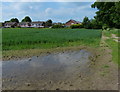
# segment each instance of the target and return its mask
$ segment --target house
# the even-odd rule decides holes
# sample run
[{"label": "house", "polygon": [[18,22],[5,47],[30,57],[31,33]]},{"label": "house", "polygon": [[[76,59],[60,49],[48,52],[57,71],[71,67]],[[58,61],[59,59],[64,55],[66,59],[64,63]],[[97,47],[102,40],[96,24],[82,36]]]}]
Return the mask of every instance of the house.
[{"label": "house", "polygon": [[30,27],[43,28],[45,27],[45,22],[41,21],[37,21],[39,22],[31,22],[30,24],[31,26]]},{"label": "house", "polygon": [[16,25],[19,27],[30,27],[30,23],[28,22],[21,22]]},{"label": "house", "polygon": [[16,27],[17,26],[17,22],[6,22],[4,25],[5,28]]},{"label": "house", "polygon": [[65,24],[66,27],[69,27],[73,24],[81,24],[81,23],[77,21],[70,19],[72,20],[70,20],[67,22]]}]

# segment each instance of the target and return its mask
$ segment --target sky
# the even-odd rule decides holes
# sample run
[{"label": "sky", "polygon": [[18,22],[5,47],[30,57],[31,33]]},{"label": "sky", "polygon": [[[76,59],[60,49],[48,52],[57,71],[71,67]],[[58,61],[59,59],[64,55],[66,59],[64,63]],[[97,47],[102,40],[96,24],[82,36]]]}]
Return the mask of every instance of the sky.
[{"label": "sky", "polygon": [[52,19],[54,23],[55,22],[63,22],[63,23],[71,19],[77,20],[78,21],[82,21],[85,16],[89,17],[89,19],[94,18],[95,14],[95,13],[97,10],[98,9],[91,8],[91,4],[95,3],[93,2],[2,2],[2,20],[0,20],[1,21],[6,21],[11,19],[12,18],[17,18],[21,21],[25,16],[30,16],[33,21],[47,21],[48,19]]}]

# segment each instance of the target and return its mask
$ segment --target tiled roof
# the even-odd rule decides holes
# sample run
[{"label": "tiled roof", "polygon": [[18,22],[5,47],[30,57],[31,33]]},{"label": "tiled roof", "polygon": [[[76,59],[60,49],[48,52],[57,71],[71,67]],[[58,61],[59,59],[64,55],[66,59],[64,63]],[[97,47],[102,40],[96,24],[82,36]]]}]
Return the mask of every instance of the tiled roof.
[{"label": "tiled roof", "polygon": [[21,23],[17,23],[20,24],[28,24],[30,22],[19,22]]},{"label": "tiled roof", "polygon": [[40,23],[44,23],[44,21],[39,21],[35,22],[31,22],[32,25],[33,23],[36,24]]},{"label": "tiled roof", "polygon": [[7,22],[4,24],[11,24],[12,25],[16,23],[17,22]]},{"label": "tiled roof", "polygon": [[82,23],[80,22],[72,19],[66,22],[67,23],[71,21],[72,21],[76,23]]}]

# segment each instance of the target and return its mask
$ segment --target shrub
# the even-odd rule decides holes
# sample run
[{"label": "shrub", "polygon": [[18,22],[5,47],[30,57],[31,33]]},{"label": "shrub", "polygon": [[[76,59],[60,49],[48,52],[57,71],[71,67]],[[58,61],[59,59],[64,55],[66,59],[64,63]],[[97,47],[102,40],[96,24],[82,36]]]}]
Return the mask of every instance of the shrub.
[{"label": "shrub", "polygon": [[108,25],[104,24],[102,28],[104,30],[108,29],[110,27]]},{"label": "shrub", "polygon": [[53,25],[52,28],[64,28],[64,26],[62,25]]},{"label": "shrub", "polygon": [[73,29],[76,28],[83,28],[83,25],[81,24],[74,24],[69,27]]},{"label": "shrub", "polygon": [[11,28],[15,28],[14,24],[13,26],[12,24]]}]

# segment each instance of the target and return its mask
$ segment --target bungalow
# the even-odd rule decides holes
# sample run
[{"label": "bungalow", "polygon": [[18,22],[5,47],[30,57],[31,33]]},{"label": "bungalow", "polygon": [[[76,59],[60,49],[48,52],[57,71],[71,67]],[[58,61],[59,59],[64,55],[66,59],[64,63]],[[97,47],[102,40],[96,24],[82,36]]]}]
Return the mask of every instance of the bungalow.
[{"label": "bungalow", "polygon": [[81,24],[81,23],[77,21],[70,19],[72,20],[70,20],[67,22],[65,24],[66,27],[69,27],[73,24]]},{"label": "bungalow", "polygon": [[30,23],[28,22],[21,22],[16,25],[19,27],[30,27]]},{"label": "bungalow", "polygon": [[44,26],[45,22],[41,21],[37,21],[39,22],[33,22],[29,23],[32,25],[30,27],[43,28],[44,28]]},{"label": "bungalow", "polygon": [[5,28],[16,27],[17,25],[17,23],[15,22],[6,22],[4,25]]}]

